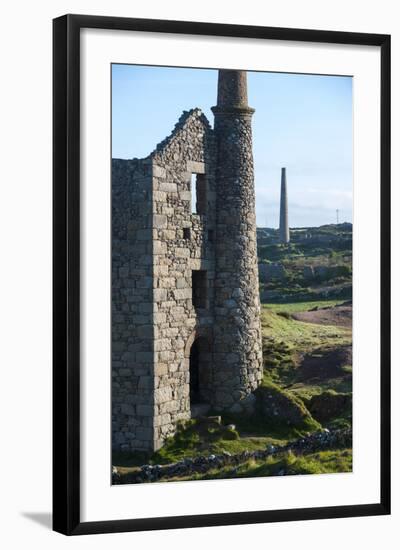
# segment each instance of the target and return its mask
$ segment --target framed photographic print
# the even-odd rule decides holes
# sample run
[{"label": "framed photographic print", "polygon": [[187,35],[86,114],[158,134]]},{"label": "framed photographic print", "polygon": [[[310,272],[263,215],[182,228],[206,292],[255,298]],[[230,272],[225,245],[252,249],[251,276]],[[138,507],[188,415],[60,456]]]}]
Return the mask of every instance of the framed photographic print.
[{"label": "framed photographic print", "polygon": [[54,529],[67,535],[389,514],[390,504],[390,37],[385,35],[74,15],[66,15],[54,21]]}]

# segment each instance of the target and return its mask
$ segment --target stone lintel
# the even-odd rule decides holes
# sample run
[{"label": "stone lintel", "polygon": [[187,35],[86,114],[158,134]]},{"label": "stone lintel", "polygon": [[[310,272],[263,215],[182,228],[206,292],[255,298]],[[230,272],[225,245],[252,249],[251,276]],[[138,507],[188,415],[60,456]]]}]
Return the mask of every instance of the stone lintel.
[{"label": "stone lintel", "polygon": [[187,170],[190,175],[194,173],[199,174],[205,174],[206,172],[206,167],[205,163],[196,161],[188,160],[186,164],[187,164]]}]

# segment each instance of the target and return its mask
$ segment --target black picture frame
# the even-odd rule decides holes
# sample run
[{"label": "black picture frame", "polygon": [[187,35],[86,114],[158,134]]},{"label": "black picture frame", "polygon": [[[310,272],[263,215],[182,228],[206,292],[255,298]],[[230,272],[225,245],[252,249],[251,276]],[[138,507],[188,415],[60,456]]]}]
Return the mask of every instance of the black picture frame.
[{"label": "black picture frame", "polygon": [[[390,35],[385,35],[238,25],[79,15],[66,15],[53,20],[53,187],[53,222],[54,240],[53,248],[54,304],[53,331],[53,529],[61,533],[71,535],[257,523],[379,515],[390,514]],[[80,176],[80,31],[84,28],[89,28],[265,39],[372,46],[381,47],[381,131],[380,142],[381,166],[380,170],[381,214],[381,356],[380,392],[381,408],[380,476],[381,488],[380,501],[370,504],[213,514],[90,522],[81,523],[80,516]]]}]

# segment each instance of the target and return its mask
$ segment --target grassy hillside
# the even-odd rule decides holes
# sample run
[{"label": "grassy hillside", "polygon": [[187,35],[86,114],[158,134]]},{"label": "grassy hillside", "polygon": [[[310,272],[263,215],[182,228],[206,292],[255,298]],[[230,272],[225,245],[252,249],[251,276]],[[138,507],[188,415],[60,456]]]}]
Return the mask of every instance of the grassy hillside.
[{"label": "grassy hillside", "polygon": [[[258,229],[258,248],[260,268],[260,292],[262,304],[262,318],[264,374],[261,386],[254,392],[255,410],[251,416],[226,414],[210,411],[210,418],[181,422],[175,436],[168,439],[159,451],[151,454],[141,453],[114,453],[113,460],[119,483],[141,481],[176,481],[181,480],[345,472],[352,470],[352,451],[349,447],[349,438],[333,438],[334,446],[320,448],[318,434],[351,433],[352,419],[352,353],[351,308],[352,268],[352,224],[342,224],[291,230],[291,242],[289,246],[278,243],[276,229]],[[152,468],[158,471],[167,464],[173,464],[172,473],[159,478],[151,476]],[[199,470],[184,474],[185,464],[200,460]],[[315,442],[302,449],[302,442],[308,438]],[[265,449],[276,448],[277,452],[266,456]],[[203,457],[211,457],[207,466],[201,465]],[[230,456],[227,464],[223,456]],[[250,459],[246,453],[254,453]],[[220,462],[214,467],[214,459]]]},{"label": "grassy hillside", "polygon": [[[216,455],[223,453],[235,454],[264,449],[269,446],[282,446],[301,437],[325,428],[332,429],[351,427],[351,364],[345,364],[349,354],[343,353],[339,361],[325,360],[331,354],[347,350],[351,342],[351,329],[296,321],[290,316],[295,312],[304,312],[319,306],[327,308],[326,302],[264,305],[262,312],[264,370],[263,383],[256,393],[261,404],[265,400],[280,413],[276,417],[261,406],[252,417],[230,414],[222,415],[221,423],[192,420],[182,423],[174,437],[169,438],[161,450],[150,455],[142,453],[115,454],[113,460],[122,480],[138,470],[141,464],[162,465],[206,455]],[[264,460],[244,460],[236,467],[225,466],[189,476],[173,476],[164,480],[204,479],[274,475],[290,475],[298,473],[325,473],[351,470],[351,448],[338,448],[326,451],[297,454],[290,451]],[[328,414],[320,413],[326,409],[326,402],[330,402]],[[328,303],[330,307],[340,305],[340,301]],[[343,403],[343,396],[348,396],[348,400]]]},{"label": "grassy hillside", "polygon": [[[313,397],[329,392],[339,396],[343,394],[348,395],[351,403],[352,381],[352,370],[351,349],[352,335],[351,328],[301,322],[292,318],[292,313],[299,310],[306,311],[307,304],[285,304],[268,306],[264,305],[262,313],[264,367],[266,377],[303,401],[308,408]],[[325,418],[325,427],[351,427],[351,410],[348,408],[333,415],[330,419]],[[315,309],[315,302],[310,302],[308,311]],[[315,415],[315,402],[312,406]],[[325,303],[321,306],[327,308]],[[331,306],[331,310],[337,309]],[[341,304],[337,301],[336,306]]]},{"label": "grassy hillside", "polygon": [[264,303],[280,302],[284,301],[288,302],[327,299],[351,299],[352,261],[352,224],[340,224],[323,226],[316,228],[297,228],[290,231],[291,240],[289,246],[279,243],[276,230],[259,228],[257,234],[259,263],[268,267],[272,264],[278,266],[282,271],[279,276],[271,275],[262,276],[263,272],[260,268],[260,282],[261,298]]}]

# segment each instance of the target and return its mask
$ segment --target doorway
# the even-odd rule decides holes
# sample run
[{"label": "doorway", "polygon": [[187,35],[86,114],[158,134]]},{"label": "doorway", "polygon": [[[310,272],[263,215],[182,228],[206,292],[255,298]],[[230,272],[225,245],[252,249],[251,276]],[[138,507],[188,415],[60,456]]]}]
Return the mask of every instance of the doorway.
[{"label": "doorway", "polygon": [[206,414],[210,408],[211,394],[211,357],[209,343],[205,337],[198,337],[193,342],[190,349],[189,362],[190,398],[190,405],[192,417],[200,416]]}]

